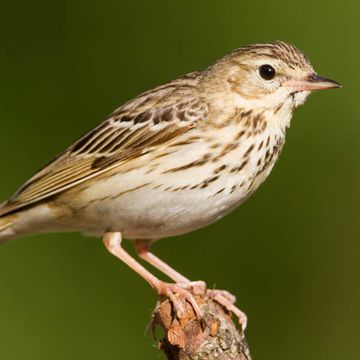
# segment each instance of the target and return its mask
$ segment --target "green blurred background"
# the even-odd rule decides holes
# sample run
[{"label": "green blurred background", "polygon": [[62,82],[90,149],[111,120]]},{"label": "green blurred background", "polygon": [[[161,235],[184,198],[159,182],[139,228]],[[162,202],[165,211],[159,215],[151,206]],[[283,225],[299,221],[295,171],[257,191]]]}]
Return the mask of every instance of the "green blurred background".
[{"label": "green blurred background", "polygon": [[[0,25],[0,150],[1,157],[0,198],[4,199],[45,162],[101,120],[118,105],[142,91],[180,75],[206,66],[230,50],[245,44],[280,39],[294,43],[308,54],[319,74],[339,80],[345,86],[341,90],[316,93],[295,114],[283,153],[271,176],[254,197],[232,214],[214,225],[188,235],[158,242],[153,250],[193,280],[201,279],[231,291],[238,296],[238,304],[249,316],[248,338],[255,359],[328,359],[355,359],[360,357],[359,325],[360,315],[359,139],[360,127],[359,92],[360,78],[359,19],[360,3],[354,0],[336,2],[305,0],[296,3],[289,1],[160,1],[73,0],[63,1],[14,1],[1,2]],[[20,239],[0,248],[0,358],[8,360],[22,359],[161,359],[146,329],[157,297],[145,282],[104,250],[101,240],[74,234],[51,234]]]}]

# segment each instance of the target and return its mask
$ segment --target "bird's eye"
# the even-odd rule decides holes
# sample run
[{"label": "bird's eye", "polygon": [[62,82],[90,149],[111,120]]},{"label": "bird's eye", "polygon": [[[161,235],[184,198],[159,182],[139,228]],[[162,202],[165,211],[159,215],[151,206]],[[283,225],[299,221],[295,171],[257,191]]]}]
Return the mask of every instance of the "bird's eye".
[{"label": "bird's eye", "polygon": [[276,73],[275,69],[270,65],[266,64],[259,67],[259,73],[261,77],[265,80],[271,80],[275,77]]}]

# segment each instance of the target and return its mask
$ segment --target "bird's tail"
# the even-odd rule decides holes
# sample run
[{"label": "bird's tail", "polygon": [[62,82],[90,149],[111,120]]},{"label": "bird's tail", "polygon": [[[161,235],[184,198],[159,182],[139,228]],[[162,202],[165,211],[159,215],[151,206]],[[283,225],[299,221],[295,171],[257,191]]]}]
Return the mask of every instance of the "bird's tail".
[{"label": "bird's tail", "polygon": [[15,232],[12,227],[13,223],[16,218],[16,215],[11,214],[11,215],[0,216],[0,243],[1,244],[15,237]]}]

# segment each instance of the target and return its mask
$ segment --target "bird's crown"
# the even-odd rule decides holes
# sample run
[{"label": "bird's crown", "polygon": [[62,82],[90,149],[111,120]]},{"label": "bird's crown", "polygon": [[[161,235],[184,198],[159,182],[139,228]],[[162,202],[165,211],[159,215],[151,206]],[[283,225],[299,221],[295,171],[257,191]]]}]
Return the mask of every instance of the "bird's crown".
[{"label": "bird's crown", "polygon": [[282,41],[275,41],[275,42],[255,44],[248,45],[234,50],[229,56],[234,58],[241,57],[262,58],[266,58],[275,59],[281,61],[291,68],[293,69],[297,68],[308,69],[312,69],[311,63],[304,53],[297,48],[293,45]]}]

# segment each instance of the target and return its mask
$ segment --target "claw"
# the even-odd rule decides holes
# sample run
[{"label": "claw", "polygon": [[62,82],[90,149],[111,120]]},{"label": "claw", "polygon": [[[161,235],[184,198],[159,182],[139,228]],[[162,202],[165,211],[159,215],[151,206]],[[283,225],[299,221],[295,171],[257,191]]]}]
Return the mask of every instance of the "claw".
[{"label": "claw", "polygon": [[229,292],[225,290],[211,289],[212,290],[207,290],[210,296],[214,297],[214,298],[219,295],[223,297],[232,304],[235,304],[236,302],[236,297],[232,294]]},{"label": "claw", "polygon": [[176,315],[180,318],[186,317],[186,311],[185,302],[187,301],[192,307],[198,320],[203,321],[204,319],[204,313],[200,308],[195,299],[194,296],[198,295],[202,296],[206,294],[210,295],[217,303],[225,308],[229,313],[233,313],[238,319],[243,331],[247,328],[247,316],[239,309],[234,305],[236,301],[236,297],[226,290],[219,290],[217,289],[207,290],[205,282],[199,281],[172,284],[163,282],[160,282],[156,284],[155,288],[159,294],[168,297],[173,305]]},{"label": "claw", "polygon": [[247,317],[245,313],[235,306],[233,301],[231,300],[234,300],[234,296],[230,297],[230,299],[227,295],[231,293],[225,294],[220,292],[216,294],[215,292],[214,297],[214,299],[218,304],[222,306],[229,312],[234,314],[239,320],[239,322],[243,331],[245,331],[245,330],[247,326]]},{"label": "claw", "polygon": [[207,286],[205,282],[203,281],[192,281],[183,283],[178,283],[176,284],[186,290],[190,291],[192,294],[197,295],[203,296],[205,295],[207,290]]},{"label": "claw", "polygon": [[173,284],[162,282],[161,281],[156,285],[156,289],[159,295],[165,296],[169,298],[174,307],[176,314],[179,318],[184,317],[186,313],[185,302],[186,301],[191,305],[195,313],[196,317],[200,320],[204,319],[204,314],[197,303],[192,293],[183,286],[185,284]]}]

